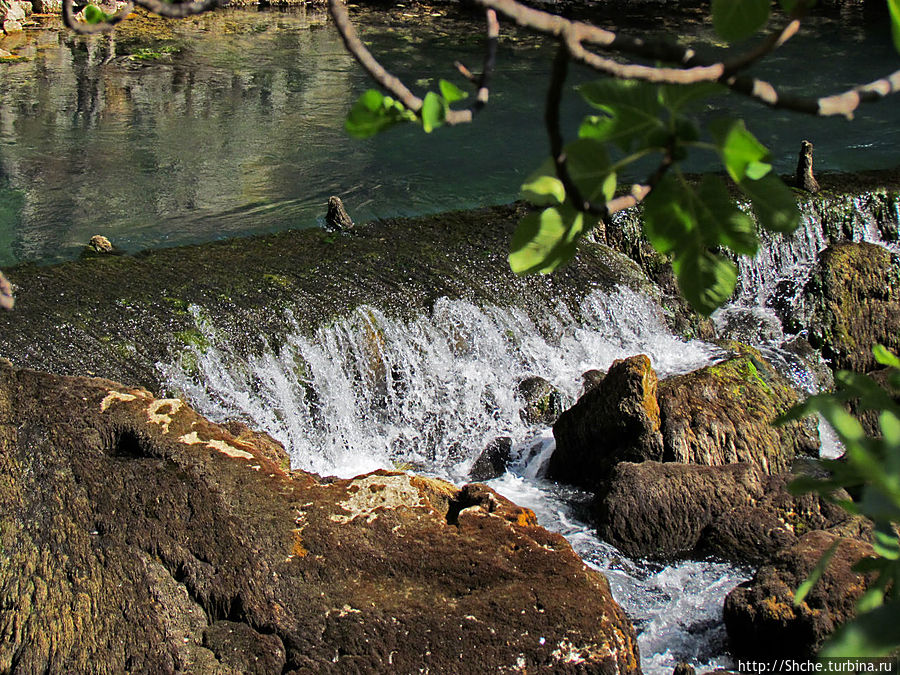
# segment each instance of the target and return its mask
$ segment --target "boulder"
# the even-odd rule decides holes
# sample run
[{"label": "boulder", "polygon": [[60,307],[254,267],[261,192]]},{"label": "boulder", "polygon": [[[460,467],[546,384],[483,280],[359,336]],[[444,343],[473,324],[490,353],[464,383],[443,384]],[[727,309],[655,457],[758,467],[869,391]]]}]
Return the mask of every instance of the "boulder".
[{"label": "boulder", "polygon": [[549,426],[553,425],[563,410],[563,394],[547,380],[537,376],[532,376],[521,381],[517,389],[518,394],[524,404],[520,412],[521,417],[527,424]]},{"label": "boulder", "polygon": [[657,376],[646,355],[638,355],[613,362],[605,378],[580,398],[573,407],[562,413],[552,429],[557,445],[548,465],[548,478],[591,489],[598,487],[610,476],[619,462],[637,462],[662,459],[663,444],[660,429],[660,410],[657,400]]},{"label": "boulder", "polygon": [[874,344],[882,344],[895,352],[900,350],[900,265],[895,254],[881,246],[868,243],[839,243],[828,248],[820,254],[818,266],[804,290],[810,343],[822,352],[834,368],[864,372],[879,368],[871,352]]},{"label": "boulder", "polygon": [[814,585],[803,603],[795,607],[793,602],[796,589],[809,575],[824,553],[839,537],[834,533],[818,530],[804,535],[799,541],[779,552],[770,562],[759,569],[753,579],[738,586],[725,599],[724,618],[735,657],[757,660],[794,659],[810,659],[835,628],[855,616],[856,603],[872,581],[872,577],[855,572],[851,567],[859,560],[874,553],[870,544],[854,539],[843,539],[819,581]]},{"label": "boulder", "polygon": [[763,495],[763,475],[756,466],[745,463],[716,467],[647,461],[640,463],[621,462],[616,468],[607,490],[597,497],[596,518],[599,536],[630,557],[670,558],[688,554],[697,548],[703,533],[713,520],[734,509],[749,507]]},{"label": "boulder", "polygon": [[786,488],[793,476],[766,476],[758,466],[746,462],[713,467],[675,463],[644,462],[639,464],[623,463],[618,465],[608,488],[596,499],[595,512],[600,537],[630,556],[668,559],[689,555],[713,556],[741,563],[761,564],[781,549],[797,542],[800,536],[814,529],[835,528],[859,536],[867,531],[861,519],[849,516],[845,511],[812,494],[793,496]]},{"label": "boulder", "polygon": [[35,13],[44,14],[59,14],[62,10],[62,0],[34,0],[33,5],[32,4]]},{"label": "boulder", "polygon": [[384,470],[353,479],[321,479],[301,471],[286,472],[245,433],[243,440],[198,415],[179,399],[159,399],[108,380],[56,376],[15,368],[5,362],[0,363],[0,589],[0,672],[202,672],[207,673],[494,672],[525,667],[531,672],[639,673],[635,633],[611,595],[605,578],[584,565],[563,537],[538,527],[533,514],[477,483],[460,489],[442,481]]},{"label": "boulder", "polygon": [[508,437],[501,437],[493,440],[476,459],[469,472],[469,479],[479,482],[496,478],[504,474],[511,459],[512,439]]},{"label": "boulder", "polygon": [[787,472],[797,455],[817,455],[819,443],[815,420],[795,421],[780,427],[773,427],[771,423],[799,401],[792,384],[784,378],[754,349],[738,343],[725,343],[735,355],[719,363],[663,381],[659,387],[659,405],[665,450],[664,461],[669,461],[712,466],[738,462],[748,462],[771,474]]}]

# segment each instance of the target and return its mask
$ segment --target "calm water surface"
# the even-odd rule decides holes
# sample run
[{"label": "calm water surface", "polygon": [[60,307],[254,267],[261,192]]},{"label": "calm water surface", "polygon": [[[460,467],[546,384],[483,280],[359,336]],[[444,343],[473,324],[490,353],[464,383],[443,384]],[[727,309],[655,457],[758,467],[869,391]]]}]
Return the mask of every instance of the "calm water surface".
[{"label": "calm water surface", "polygon": [[[23,50],[29,60],[0,64],[0,265],[29,260],[47,262],[75,257],[92,234],[103,233],[127,251],[191,243],[232,236],[320,225],[329,194],[341,195],[356,221],[512,201],[523,178],[543,159],[547,145],[540,118],[551,49],[523,34],[505,36],[491,102],[476,124],[427,135],[413,128],[398,128],[367,141],[350,139],[341,126],[352,101],[371,85],[343,48],[324,13],[224,10],[214,15],[173,23],[149,40],[127,28],[107,37],[87,38],[56,31],[32,31]],[[892,50],[886,23],[858,12],[813,19],[809,35],[796,39],[758,72],[797,90],[834,90],[897,69],[900,61]],[[460,59],[476,70],[480,65],[480,20],[439,9],[404,17],[401,9],[388,14],[366,13],[365,34],[386,64],[423,90],[436,87],[436,77],[454,78],[453,61]],[[814,120],[777,112],[749,126],[777,152],[779,169],[789,171],[801,138],[814,141],[818,168],[848,170],[896,166],[900,109],[896,99],[868,107],[856,122]],[[718,49],[709,28],[697,21],[649,19],[653,9],[639,9],[629,18],[636,31],[651,30],[675,37],[684,34],[708,51]],[[822,67],[788,76],[778,71],[813,57]],[[573,96],[565,112],[571,129],[587,110]],[[141,49],[169,53],[156,60],[140,60]],[[729,96],[716,104],[720,108],[734,103]],[[586,79],[586,73],[574,73],[573,81]]]}]

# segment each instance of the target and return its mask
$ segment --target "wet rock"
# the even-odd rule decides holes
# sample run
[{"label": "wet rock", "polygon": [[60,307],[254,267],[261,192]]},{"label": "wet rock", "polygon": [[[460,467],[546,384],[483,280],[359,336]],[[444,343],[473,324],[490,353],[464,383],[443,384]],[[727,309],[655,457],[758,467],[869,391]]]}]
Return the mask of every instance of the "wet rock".
[{"label": "wet rock", "polygon": [[618,466],[608,489],[600,496],[595,507],[599,536],[630,556],[668,559],[688,555],[712,556],[741,563],[760,564],[785,547],[796,543],[799,537],[815,529],[838,528],[847,535],[862,536],[867,531],[861,519],[851,517],[845,511],[814,495],[793,496],[786,489],[793,476],[767,476],[756,466],[744,463],[710,467],[675,463],[644,462],[640,464],[623,463]]},{"label": "wet rock", "polygon": [[638,464],[626,462],[617,465],[609,487],[599,498],[596,511],[599,536],[627,555],[641,557],[670,558],[688,554],[696,549],[706,528],[715,520],[735,509],[748,508],[763,495],[764,482],[763,475],[756,466],[744,463],[715,467],[646,461]]},{"label": "wet rock", "polygon": [[335,196],[330,196],[328,203],[328,208],[326,216],[326,229],[333,231],[340,232],[347,231],[353,228],[354,224],[346,210],[341,199]]},{"label": "wet rock", "polygon": [[856,562],[874,552],[870,544],[854,539],[843,539],[821,578],[813,587],[806,599],[797,608],[793,604],[795,591],[815,567],[821,556],[838,537],[832,533],[819,530],[806,534],[796,543],[780,551],[770,562],[759,569],[753,579],[738,586],[725,599],[724,618],[735,657],[761,660],[782,658],[805,659],[813,657],[826,638],[840,625],[854,616],[856,603],[872,579],[851,569]]},{"label": "wet rock", "polygon": [[16,20],[6,19],[8,20],[3,21],[2,24],[3,31],[7,34],[22,32],[24,30],[23,26],[21,22]]},{"label": "wet rock", "polygon": [[610,476],[619,462],[627,461],[662,460],[662,435],[660,431],[660,410],[657,400],[657,377],[646,355],[637,355],[613,363],[603,381],[580,398],[572,408],[562,413],[553,428],[557,446],[549,462],[548,478],[591,489],[598,487]]},{"label": "wet rock", "polygon": [[817,193],[820,188],[819,184],[813,174],[813,145],[810,141],[802,140],[800,150],[795,176],[795,186],[810,193]]},{"label": "wet rock", "polygon": [[786,472],[797,455],[817,455],[819,440],[814,420],[797,421],[775,428],[770,423],[798,402],[797,394],[790,383],[775,371],[757,350],[738,343],[726,343],[735,355],[717,364],[665,380],[659,386],[659,403],[665,449],[664,461],[670,461],[711,466],[740,462],[749,462],[772,474]]},{"label": "wet rock", "polygon": [[882,344],[895,351],[900,349],[900,261],[888,250],[878,245],[866,243],[842,243],[831,246],[820,254],[818,266],[805,289],[806,304],[809,308],[808,330],[810,343],[822,352],[834,368],[865,372],[879,367],[872,355],[872,346]]},{"label": "wet rock", "polygon": [[221,425],[238,441],[250,444],[269,460],[283,470],[288,471],[291,465],[290,457],[282,444],[266,432],[254,430],[239,421],[232,420]]},{"label": "wet rock", "polygon": [[581,394],[582,396],[598,386],[606,376],[606,372],[596,369],[592,369],[584,372],[582,375],[582,387]]},{"label": "wet rock", "polygon": [[524,379],[518,386],[517,392],[524,404],[519,414],[527,424],[551,426],[562,412],[563,408],[563,396],[560,391],[544,378],[536,376]]},{"label": "wet rock", "polygon": [[470,480],[480,482],[496,478],[504,474],[511,458],[512,439],[508,437],[500,437],[492,441],[477,458],[469,472]]},{"label": "wet rock", "polygon": [[605,578],[584,566],[563,537],[538,527],[533,513],[476,484],[460,489],[445,482],[385,470],[353,479],[319,480],[309,473],[284,471],[245,435],[245,441],[199,416],[178,399],[159,399],[108,380],[60,377],[11,367],[0,363],[0,543],[2,547],[0,625],[19,627],[0,642],[0,669],[27,672],[379,672],[389,663],[393,672],[458,672],[460,662],[472,673],[513,669],[523,658],[536,671],[561,672],[569,654],[577,654],[589,672],[639,673],[634,631],[610,594]]}]

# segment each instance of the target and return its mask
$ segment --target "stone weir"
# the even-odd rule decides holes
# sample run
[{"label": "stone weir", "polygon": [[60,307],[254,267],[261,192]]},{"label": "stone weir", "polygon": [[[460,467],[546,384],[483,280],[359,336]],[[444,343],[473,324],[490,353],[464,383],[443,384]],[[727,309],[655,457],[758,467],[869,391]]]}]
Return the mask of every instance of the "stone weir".
[{"label": "stone weir", "polygon": [[384,470],[350,480],[335,480],[286,469],[287,457],[277,443],[238,424],[225,428],[206,421],[179,399],[156,399],[147,392],[101,379],[64,377],[15,368],[5,361],[0,366],[0,671],[10,673],[237,673],[464,672],[640,673],[634,630],[610,594],[606,578],[584,565],[563,537],[538,527],[534,515],[476,483],[459,489],[447,482]]},{"label": "stone weir", "polygon": [[551,299],[576,298],[596,288],[609,289],[619,283],[653,294],[654,289],[634,262],[600,244],[584,244],[576,261],[552,276],[521,278],[511,273],[506,260],[509,238],[524,209],[515,205],[368,224],[344,234],[305,230],[120,256],[96,255],[45,268],[31,265],[4,270],[14,286],[17,299],[14,312],[0,314],[0,354],[18,365],[68,375],[97,375],[158,391],[160,385],[154,364],[204,339],[196,324],[204,319],[229,335],[234,343],[249,354],[266,344],[277,347],[288,332],[308,331],[348,314],[359,305],[370,304],[399,317],[417,316],[428,311],[435,299],[446,297],[540,310]]}]

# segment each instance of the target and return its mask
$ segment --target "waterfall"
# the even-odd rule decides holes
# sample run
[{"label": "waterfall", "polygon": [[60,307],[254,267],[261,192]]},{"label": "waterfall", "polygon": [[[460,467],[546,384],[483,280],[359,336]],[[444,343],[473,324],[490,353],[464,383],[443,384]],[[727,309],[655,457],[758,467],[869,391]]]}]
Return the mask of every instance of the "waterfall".
[{"label": "waterfall", "polygon": [[271,434],[287,447],[294,466],[319,473],[351,476],[378,468],[408,465],[456,480],[463,480],[472,461],[492,440],[506,435],[519,444],[540,433],[522,420],[518,384],[527,377],[542,376],[573,403],[579,392],[583,371],[608,368],[615,359],[646,352],[662,377],[704,365],[717,350],[704,343],[679,341],[667,330],[657,307],[648,299],[623,288],[611,293],[593,291],[573,308],[562,301],[530,312],[519,308],[479,307],[465,300],[438,299],[429,313],[410,320],[395,319],[376,307],[360,306],[349,316],[306,335],[296,326],[282,346],[254,355],[243,355],[232,339],[220,333],[194,309],[197,328],[204,336],[170,362],[157,364],[170,389],[186,396],[201,413],[215,420],[240,419]]}]

